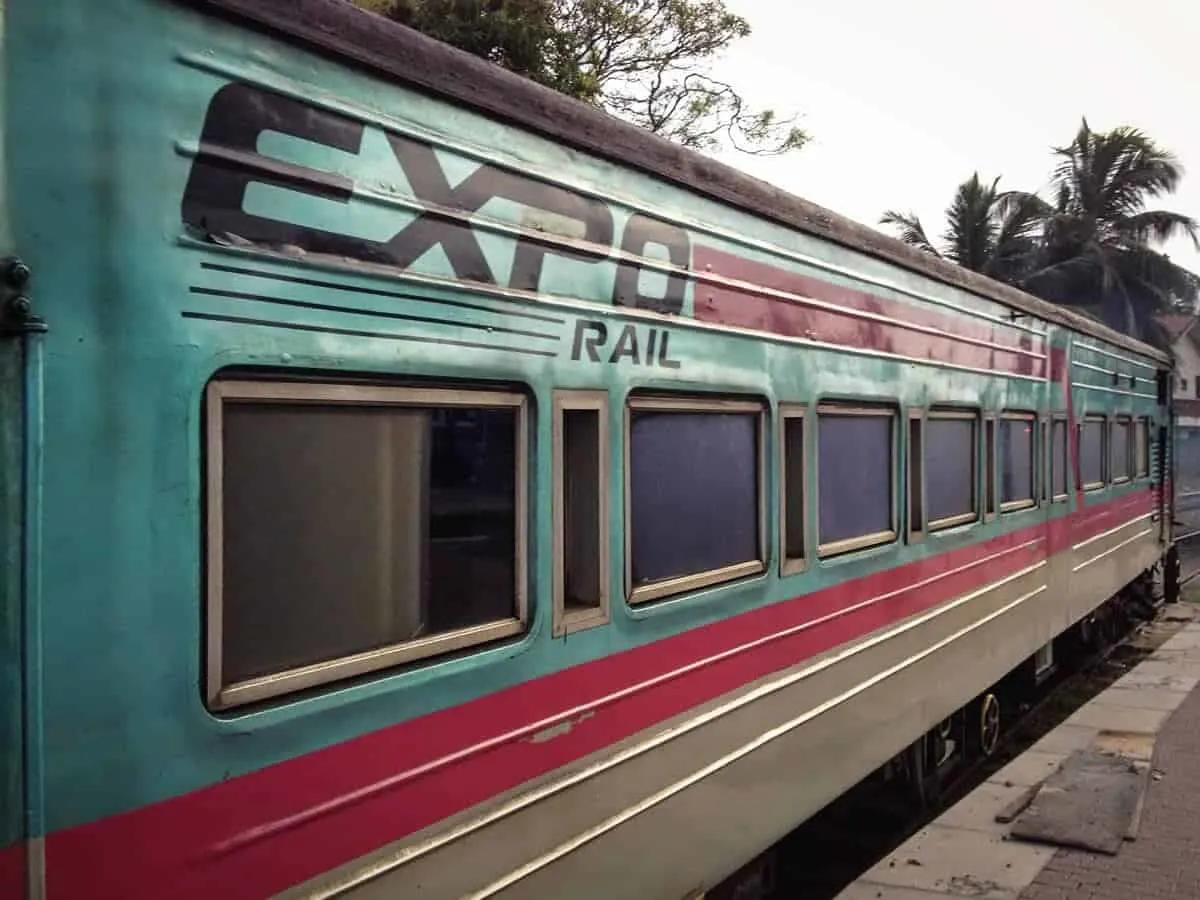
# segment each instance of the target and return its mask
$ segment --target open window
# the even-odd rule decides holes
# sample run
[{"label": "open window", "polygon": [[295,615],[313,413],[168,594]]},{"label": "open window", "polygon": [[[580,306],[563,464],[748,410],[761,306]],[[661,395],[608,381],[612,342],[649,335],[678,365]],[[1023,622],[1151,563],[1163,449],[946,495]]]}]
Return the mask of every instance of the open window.
[{"label": "open window", "polygon": [[805,410],[803,406],[780,405],[781,441],[780,455],[782,495],[780,499],[781,574],[791,574],[803,571],[807,568],[806,525],[806,485],[807,459],[805,433]]},{"label": "open window", "polygon": [[667,396],[630,397],[627,408],[626,451],[626,564],[631,603],[641,603],[765,572],[763,457],[764,406],[761,402]]},{"label": "open window", "polygon": [[512,636],[525,629],[527,407],[524,395],[498,390],[424,389],[319,383],[217,380],[207,388],[207,700],[212,707],[227,708]]},{"label": "open window", "polygon": [[556,637],[601,624],[608,620],[610,607],[609,570],[609,440],[607,395],[601,391],[564,391],[554,393],[553,459],[554,599],[552,631]]},{"label": "open window", "polygon": [[988,413],[984,417],[983,473],[983,491],[985,503],[984,512],[984,521],[990,521],[997,516],[996,453],[996,420],[994,414]]},{"label": "open window", "polygon": [[910,544],[920,543],[924,538],[926,529],[924,472],[926,467],[925,463],[923,410],[911,409],[908,416],[908,431],[906,448],[907,474],[906,490],[908,507],[907,539]]}]

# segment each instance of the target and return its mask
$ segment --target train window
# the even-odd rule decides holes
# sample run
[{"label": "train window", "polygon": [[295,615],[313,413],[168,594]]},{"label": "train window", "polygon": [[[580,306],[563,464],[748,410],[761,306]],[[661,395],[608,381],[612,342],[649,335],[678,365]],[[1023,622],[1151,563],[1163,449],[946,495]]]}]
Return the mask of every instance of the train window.
[{"label": "train window", "polygon": [[1044,417],[1039,420],[1038,441],[1038,461],[1037,468],[1038,496],[1043,504],[1050,502],[1049,473],[1048,457],[1049,451],[1049,423]]},{"label": "train window", "polygon": [[1088,416],[1079,424],[1079,441],[1080,475],[1084,489],[1090,491],[1104,487],[1105,441],[1107,422],[1102,416]]},{"label": "train window", "polygon": [[782,573],[786,575],[806,569],[805,486],[806,458],[805,447],[804,408],[780,405],[782,447],[780,456],[782,469],[781,482],[783,490],[780,506],[781,523],[780,532],[783,538],[782,558]]},{"label": "train window", "polygon": [[998,432],[1000,473],[1000,502],[1002,511],[1011,511],[1036,505],[1035,432],[1035,418],[1030,415],[1007,413],[1000,419]]},{"label": "train window", "polygon": [[896,538],[895,499],[896,414],[888,409],[856,407],[827,407],[818,412],[818,528],[819,552],[823,557],[892,541]]},{"label": "train window", "polygon": [[604,392],[574,391],[556,391],[554,397],[553,478],[554,578],[553,634],[559,636],[606,622],[609,614],[608,529],[608,442],[607,397]]},{"label": "train window", "polygon": [[976,499],[977,491],[977,460],[978,456],[977,415],[969,412],[936,411],[931,413],[926,425],[925,469],[926,499],[930,531],[944,529],[975,520],[978,515]]},{"label": "train window", "polygon": [[996,423],[994,415],[985,415],[984,445],[984,490],[985,504],[984,517],[986,521],[995,517],[996,513]]},{"label": "train window", "polygon": [[925,528],[925,488],[923,482],[924,461],[923,436],[923,413],[919,410],[909,410],[909,419],[907,457],[907,469],[908,477],[907,486],[908,508],[908,542],[917,543],[923,539]]},{"label": "train window", "polygon": [[627,571],[631,602],[643,602],[755,574],[764,571],[762,460],[763,406],[757,402],[655,398],[631,398],[627,415]]},{"label": "train window", "polygon": [[1146,477],[1149,473],[1149,420],[1143,417],[1136,420],[1134,431],[1135,450],[1134,454],[1135,476],[1139,478]]},{"label": "train window", "polygon": [[1052,434],[1050,460],[1050,475],[1052,499],[1056,502],[1065,500],[1068,495],[1067,477],[1068,461],[1067,422],[1062,419],[1055,419],[1052,424]]},{"label": "train window", "polygon": [[1122,483],[1128,481],[1131,475],[1131,463],[1133,435],[1131,421],[1127,418],[1117,418],[1113,423],[1111,435],[1110,460],[1110,472],[1113,483]]},{"label": "train window", "polygon": [[524,630],[526,399],[515,393],[217,380],[208,387],[208,701],[226,708],[517,634]]}]

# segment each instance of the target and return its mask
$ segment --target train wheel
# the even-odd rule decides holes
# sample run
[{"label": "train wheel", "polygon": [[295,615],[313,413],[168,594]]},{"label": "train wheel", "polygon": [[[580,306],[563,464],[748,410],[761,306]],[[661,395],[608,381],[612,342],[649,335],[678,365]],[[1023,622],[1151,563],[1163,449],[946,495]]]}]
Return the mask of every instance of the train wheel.
[{"label": "train wheel", "polygon": [[987,758],[994,754],[999,745],[1002,729],[1001,703],[996,692],[989,691],[971,703],[968,709],[968,748],[971,759]]},{"label": "train wheel", "polygon": [[981,752],[984,757],[990,757],[998,747],[1001,733],[1001,716],[1000,703],[996,694],[990,692],[983,698],[979,723],[981,740],[980,747]]}]

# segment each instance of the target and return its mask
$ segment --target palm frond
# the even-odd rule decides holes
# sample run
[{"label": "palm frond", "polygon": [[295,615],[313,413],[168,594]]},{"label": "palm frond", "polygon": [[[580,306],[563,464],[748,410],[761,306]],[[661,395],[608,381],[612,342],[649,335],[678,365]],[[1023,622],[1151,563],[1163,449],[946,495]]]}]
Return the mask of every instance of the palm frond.
[{"label": "palm frond", "polygon": [[1164,243],[1177,237],[1186,236],[1190,238],[1194,247],[1200,251],[1200,223],[1188,216],[1170,211],[1152,210],[1135,214],[1124,219],[1114,225],[1115,232],[1127,241],[1134,244]]},{"label": "palm frond", "polygon": [[941,255],[929,240],[918,216],[911,212],[906,214],[893,210],[886,210],[880,219],[880,224],[889,225],[898,229],[898,238],[905,243],[940,257]]}]

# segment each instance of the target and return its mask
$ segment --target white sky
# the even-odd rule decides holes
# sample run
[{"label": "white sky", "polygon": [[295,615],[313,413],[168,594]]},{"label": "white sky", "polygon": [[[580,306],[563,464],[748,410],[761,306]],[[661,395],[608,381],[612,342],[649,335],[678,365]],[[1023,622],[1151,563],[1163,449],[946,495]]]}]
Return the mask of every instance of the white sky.
[{"label": "white sky", "polygon": [[[801,116],[800,123],[814,138],[803,150],[772,159],[725,152],[719,158],[777,186],[876,228],[880,213],[890,207],[918,213],[935,244],[944,227],[943,212],[956,185],[977,169],[987,180],[1001,175],[1000,188],[1043,188],[1053,165],[1050,147],[1069,143],[1085,114],[1096,131],[1127,124],[1138,128],[1179,157],[1187,171],[1180,190],[1155,205],[1200,218],[1200,53],[1200,7],[1184,0],[822,0],[726,0],[729,8],[749,20],[754,34],[734,45],[713,74],[734,84],[752,105]],[[1176,261],[1200,273],[1200,256],[1186,239],[1165,248]]]}]

